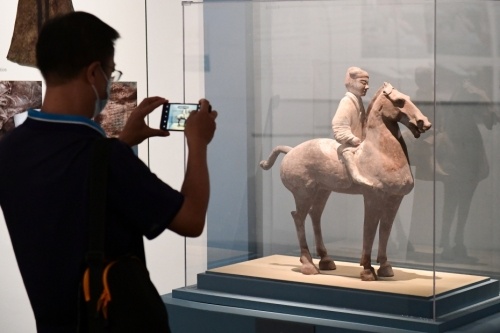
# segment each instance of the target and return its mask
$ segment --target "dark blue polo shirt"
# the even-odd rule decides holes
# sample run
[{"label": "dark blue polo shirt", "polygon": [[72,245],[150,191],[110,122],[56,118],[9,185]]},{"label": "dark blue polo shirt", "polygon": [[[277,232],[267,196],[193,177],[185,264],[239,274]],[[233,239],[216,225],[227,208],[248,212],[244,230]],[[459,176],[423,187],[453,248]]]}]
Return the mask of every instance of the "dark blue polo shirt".
[{"label": "dark blue polo shirt", "polygon": [[[22,277],[35,315],[39,332],[76,332],[80,285],[88,242],[87,237],[88,202],[87,197],[89,164],[93,142],[105,134],[98,124],[84,117],[51,114],[30,110],[26,121],[0,141],[0,201]],[[152,239],[165,230],[182,205],[183,196],[156,177],[134,153],[130,147],[113,138],[110,151],[107,206],[106,253],[110,259],[125,254],[134,254],[144,259],[143,236]]]}]

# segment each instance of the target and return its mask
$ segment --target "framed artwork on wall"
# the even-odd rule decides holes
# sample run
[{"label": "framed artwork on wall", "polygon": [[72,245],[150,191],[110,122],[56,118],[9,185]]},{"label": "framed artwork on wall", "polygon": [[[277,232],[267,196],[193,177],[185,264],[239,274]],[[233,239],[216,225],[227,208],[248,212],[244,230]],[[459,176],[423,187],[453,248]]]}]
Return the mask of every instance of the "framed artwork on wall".
[{"label": "framed artwork on wall", "polygon": [[137,105],[137,82],[113,82],[111,88],[111,95],[103,112],[96,117],[95,121],[99,123],[106,133],[108,137],[118,137],[124,126],[131,112]]},{"label": "framed artwork on wall", "polygon": [[0,81],[0,140],[9,131],[15,127],[14,115],[15,116],[24,112],[31,108],[40,108],[42,104],[42,81]]}]

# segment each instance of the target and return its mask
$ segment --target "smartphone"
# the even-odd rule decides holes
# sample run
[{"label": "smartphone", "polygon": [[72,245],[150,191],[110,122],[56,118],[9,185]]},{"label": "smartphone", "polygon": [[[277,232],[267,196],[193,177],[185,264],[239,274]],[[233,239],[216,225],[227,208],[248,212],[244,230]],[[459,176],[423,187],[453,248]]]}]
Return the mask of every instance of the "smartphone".
[{"label": "smartphone", "polygon": [[164,130],[173,131],[183,131],[185,128],[185,123],[189,116],[192,111],[196,111],[200,109],[200,105],[195,103],[165,103],[163,105],[161,118],[160,129]]}]

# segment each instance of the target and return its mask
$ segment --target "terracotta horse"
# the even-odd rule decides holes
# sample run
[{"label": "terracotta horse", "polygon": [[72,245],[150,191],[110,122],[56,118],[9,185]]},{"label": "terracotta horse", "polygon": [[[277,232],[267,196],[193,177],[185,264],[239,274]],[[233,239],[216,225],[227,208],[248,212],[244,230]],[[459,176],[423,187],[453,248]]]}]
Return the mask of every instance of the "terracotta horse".
[{"label": "terracotta horse", "polygon": [[[377,276],[390,277],[394,275],[386,253],[387,245],[394,219],[404,196],[413,189],[414,180],[409,164],[408,153],[397,122],[404,124],[416,138],[431,128],[431,123],[411,101],[409,97],[395,89],[388,83],[384,83],[372,99],[367,112],[366,137],[355,152],[355,158],[360,173],[366,177],[375,180],[378,185],[374,188],[353,183],[347,170],[337,152],[339,145],[335,140],[324,138],[309,140],[295,147],[279,146],[274,148],[268,159],[260,162],[260,166],[266,170],[271,168],[281,153],[286,154],[282,160],[280,172],[282,181],[286,188],[292,192],[297,210],[291,212],[295,224],[301,251],[301,272],[305,274],[318,274],[319,270],[314,264],[305,237],[305,220],[308,214],[311,218],[315,235],[317,253],[320,258],[319,266],[320,270],[336,270],[335,263],[328,255],[322,239],[321,224],[321,216],[331,191],[349,194],[362,194],[364,198],[364,215],[363,248],[360,264],[363,268],[360,279],[367,281],[376,280]],[[379,228],[379,243],[377,261],[380,265],[377,274],[371,264],[371,252],[377,228]]]}]

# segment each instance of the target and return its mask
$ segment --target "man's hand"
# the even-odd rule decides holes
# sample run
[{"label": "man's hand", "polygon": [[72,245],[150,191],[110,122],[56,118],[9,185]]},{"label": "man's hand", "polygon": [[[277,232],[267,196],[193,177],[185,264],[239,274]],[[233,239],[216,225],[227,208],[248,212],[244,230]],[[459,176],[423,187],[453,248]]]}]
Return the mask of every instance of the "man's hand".
[{"label": "man's hand", "polygon": [[166,131],[149,127],[145,122],[145,117],[158,107],[168,101],[166,99],[159,97],[150,97],[144,99],[137,108],[134,109],[130,115],[122,131],[119,136],[120,140],[126,143],[130,146],[136,145],[148,138],[158,136],[164,137],[169,135],[170,133]]},{"label": "man's hand", "polygon": [[200,145],[207,145],[211,142],[216,127],[215,120],[217,116],[217,111],[213,110],[208,100],[204,99],[199,100],[200,106],[200,111],[191,112],[186,122],[185,134],[187,141],[188,147]]}]

